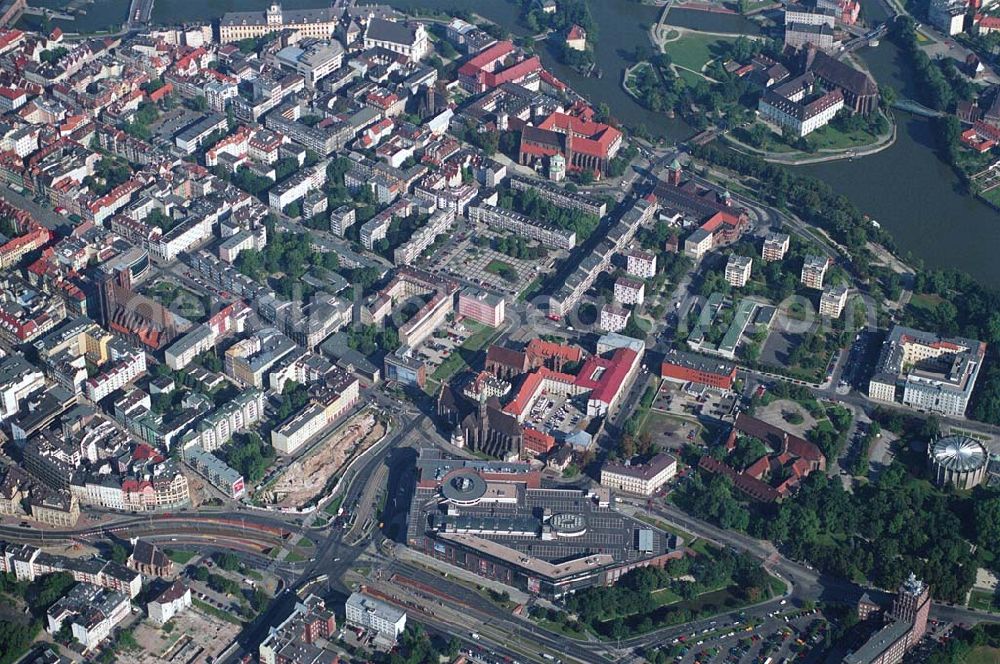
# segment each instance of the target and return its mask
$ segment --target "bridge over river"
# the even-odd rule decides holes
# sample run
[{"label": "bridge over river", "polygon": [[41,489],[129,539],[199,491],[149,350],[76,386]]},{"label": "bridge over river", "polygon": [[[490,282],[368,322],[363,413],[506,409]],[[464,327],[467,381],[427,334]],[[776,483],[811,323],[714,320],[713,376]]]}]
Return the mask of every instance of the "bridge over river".
[{"label": "bridge over river", "polygon": [[931,109],[913,100],[905,98],[895,100],[891,107],[925,117],[932,118],[943,117],[946,113]]}]

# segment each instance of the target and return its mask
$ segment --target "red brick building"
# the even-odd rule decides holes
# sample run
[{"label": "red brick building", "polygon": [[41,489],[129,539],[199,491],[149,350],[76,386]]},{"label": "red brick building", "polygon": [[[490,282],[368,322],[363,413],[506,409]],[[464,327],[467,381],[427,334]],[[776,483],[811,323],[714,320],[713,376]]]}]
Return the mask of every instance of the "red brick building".
[{"label": "red brick building", "polygon": [[737,366],[728,362],[681,351],[671,351],[665,355],[661,365],[661,376],[665,379],[673,382],[692,383],[726,391],[731,390],[737,374]]},{"label": "red brick building", "polygon": [[525,126],[522,131],[519,155],[519,163],[530,166],[541,160],[547,160],[557,154],[564,156],[569,171],[590,171],[599,176],[604,174],[622,146],[623,136],[619,130],[606,124],[593,121],[591,112],[575,115],[555,112],[544,119],[537,127]]}]

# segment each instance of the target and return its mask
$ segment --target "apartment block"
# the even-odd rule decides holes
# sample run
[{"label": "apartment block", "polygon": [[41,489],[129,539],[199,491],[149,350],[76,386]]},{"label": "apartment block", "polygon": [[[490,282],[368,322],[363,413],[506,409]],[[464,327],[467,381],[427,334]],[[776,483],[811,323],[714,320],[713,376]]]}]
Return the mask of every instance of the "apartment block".
[{"label": "apartment block", "polygon": [[620,332],[626,328],[632,312],[615,303],[608,303],[602,307],[600,315],[600,329],[605,332]]},{"label": "apartment block", "polygon": [[801,272],[800,279],[802,284],[809,288],[822,290],[824,286],[824,281],[826,273],[831,263],[830,259],[824,256],[808,255],[805,259]]},{"label": "apartment block", "polygon": [[767,262],[782,260],[788,251],[790,244],[790,235],[782,233],[772,232],[766,236],[763,244],[762,253],[762,259]]},{"label": "apartment block", "polygon": [[559,229],[512,211],[501,208],[480,205],[467,208],[470,221],[474,223],[481,223],[497,230],[508,231],[520,236],[539,241],[547,246],[558,249],[570,250],[576,245],[576,236],[575,232]]},{"label": "apartment block", "polygon": [[820,315],[832,318],[839,318],[843,312],[847,302],[849,289],[847,285],[840,285],[827,287],[823,292],[820,298],[819,311]]},{"label": "apartment block", "polygon": [[629,251],[626,255],[627,266],[626,270],[628,274],[643,279],[650,279],[656,276],[656,255],[652,253],[637,248]]},{"label": "apartment block", "polygon": [[624,277],[620,277],[615,281],[613,293],[615,301],[626,305],[640,305],[644,302],[645,290],[645,283],[641,281]]},{"label": "apartment block", "polygon": [[735,254],[730,256],[725,269],[725,279],[731,286],[739,288],[744,287],[750,278],[753,259],[749,257],[740,256]]}]

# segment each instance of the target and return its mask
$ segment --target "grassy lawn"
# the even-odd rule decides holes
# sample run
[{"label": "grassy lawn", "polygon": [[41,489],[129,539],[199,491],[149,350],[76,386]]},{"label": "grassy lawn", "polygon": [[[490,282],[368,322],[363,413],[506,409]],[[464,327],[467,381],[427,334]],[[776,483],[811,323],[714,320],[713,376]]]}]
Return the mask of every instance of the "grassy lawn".
[{"label": "grassy lawn", "polygon": [[704,77],[696,73],[681,68],[677,70],[678,76],[690,85],[694,85],[701,81],[705,81]]},{"label": "grassy lawn", "polygon": [[486,347],[497,334],[497,330],[466,319],[462,324],[474,330],[472,334],[440,364],[430,377],[434,380],[440,382],[447,380],[463,368],[469,365],[469,360],[475,357],[482,349]]},{"label": "grassy lawn", "polygon": [[650,68],[652,66],[647,62],[640,62],[635,67],[626,77],[624,84],[628,91],[634,95],[638,96],[638,91],[633,87],[634,83],[634,78],[639,72]]},{"label": "grassy lawn", "polygon": [[682,598],[668,588],[662,588],[652,592],[654,602],[657,607],[675,603],[681,600]]},{"label": "grassy lawn", "polygon": [[817,149],[842,149],[861,146],[869,144],[876,140],[877,136],[863,130],[848,132],[842,131],[829,124],[809,134],[808,138],[816,145]]},{"label": "grassy lawn", "polygon": [[192,598],[192,604],[204,613],[233,624],[241,626],[243,622],[230,613],[216,608],[197,598]]},{"label": "grassy lawn", "polygon": [[934,315],[936,307],[944,300],[939,295],[933,294],[914,293],[906,306],[913,311],[914,315],[919,319],[926,319]]},{"label": "grassy lawn", "polygon": [[996,187],[994,188],[980,193],[980,197],[992,204],[996,206],[1000,207],[1000,187]]},{"label": "grassy lawn", "polygon": [[332,516],[336,516],[339,509],[341,505],[343,498],[342,496],[336,496],[324,510],[328,514]]},{"label": "grassy lawn", "polygon": [[512,282],[517,280],[517,272],[513,265],[504,261],[493,259],[485,267],[485,271],[495,274],[508,281]]},{"label": "grassy lawn", "polygon": [[196,552],[181,550],[167,550],[166,554],[171,561],[180,565],[185,565],[198,554]]},{"label": "grassy lawn", "polygon": [[315,546],[314,542],[308,538],[304,537],[296,544],[300,547],[307,548],[311,548]]},{"label": "grassy lawn", "polygon": [[283,559],[287,562],[293,563],[298,562],[302,562],[306,560],[305,556],[304,556],[296,551],[292,551]]},{"label": "grassy lawn", "polygon": [[665,45],[665,50],[674,64],[697,72],[701,70],[704,65],[721,54],[721,46],[726,43],[731,43],[736,39],[688,32],[684,34],[681,38]]},{"label": "grassy lawn", "polygon": [[171,282],[161,281],[153,285],[148,292],[149,296],[164,306],[169,307],[173,306],[185,315],[195,316],[203,314],[204,310],[199,296],[189,290]]},{"label": "grassy lawn", "polygon": [[534,623],[543,629],[578,639],[586,636],[587,630],[574,630],[566,624],[545,619],[537,619],[531,618]]},{"label": "grassy lawn", "polygon": [[974,589],[971,593],[968,605],[970,608],[992,612],[1000,612],[1000,604],[998,604],[996,594],[990,591]]},{"label": "grassy lawn", "polygon": [[995,648],[987,646],[980,646],[975,648],[968,654],[964,660],[965,664],[994,664],[1000,660],[1000,648]]}]

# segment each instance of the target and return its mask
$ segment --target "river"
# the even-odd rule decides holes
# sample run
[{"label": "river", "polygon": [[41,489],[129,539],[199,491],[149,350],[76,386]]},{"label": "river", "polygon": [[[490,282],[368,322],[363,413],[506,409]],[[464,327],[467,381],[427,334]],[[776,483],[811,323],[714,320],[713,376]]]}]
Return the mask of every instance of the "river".
[{"label": "river", "polygon": [[[819,177],[850,198],[892,234],[901,250],[921,259],[930,267],[952,267],[966,271],[987,284],[1000,285],[1000,261],[995,256],[1000,243],[1000,214],[982,202],[959,191],[959,179],[948,166],[936,156],[930,120],[895,110],[899,130],[896,143],[881,153],[851,162],[834,162],[804,167],[803,171]],[[906,60],[892,42],[884,41],[876,49],[861,49],[860,55],[880,85],[891,85],[903,96],[918,98],[911,72]],[[862,0],[863,10],[873,20],[879,20],[886,15],[877,0]]]},{"label": "river", "polygon": [[[896,111],[899,130],[895,144],[881,153],[861,159],[800,167],[800,171],[817,176],[850,198],[894,236],[900,249],[933,267],[956,267],[987,283],[1000,284],[1000,261],[993,256],[1000,244],[1000,215],[983,203],[958,191],[958,180],[949,167],[935,156],[929,121]],[[674,140],[690,137],[691,129],[683,121],[645,110],[623,91],[620,84],[623,69],[633,62],[631,56],[637,45],[649,45],[647,29],[657,20],[661,9],[629,0],[592,0],[590,8],[600,29],[595,55],[604,78],[586,78],[559,64],[545,47],[540,51],[547,68],[595,103],[606,102],[615,116],[627,125],[644,124],[652,134]],[[160,24],[215,19],[230,10],[261,10],[270,0],[156,0],[153,17]],[[526,30],[517,23],[518,5],[512,0],[390,0],[391,4],[403,10],[419,7],[440,10],[470,10],[502,25],[516,35],[523,36]],[[902,95],[916,97],[906,64],[894,44],[884,40],[879,47],[862,49],[859,54],[881,85],[891,85]],[[737,15],[672,9],[667,19],[671,25],[718,32],[757,32],[757,25]],[[127,0],[99,0],[88,6],[87,24],[121,22]],[[873,23],[886,16],[879,0],[861,0],[865,14]],[[287,8],[327,6],[328,0],[282,0]],[[37,0],[49,6],[63,6],[66,0]]]}]

